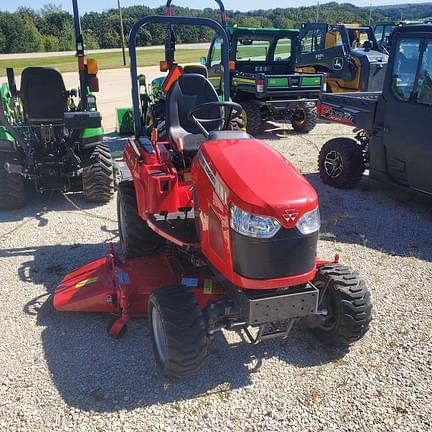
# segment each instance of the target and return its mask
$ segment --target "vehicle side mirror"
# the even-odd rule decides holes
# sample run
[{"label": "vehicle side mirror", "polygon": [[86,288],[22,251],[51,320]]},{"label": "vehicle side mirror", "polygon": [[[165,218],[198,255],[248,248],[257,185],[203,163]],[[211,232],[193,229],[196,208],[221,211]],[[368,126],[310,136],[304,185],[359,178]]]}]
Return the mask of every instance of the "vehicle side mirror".
[{"label": "vehicle side mirror", "polygon": [[199,62],[201,63],[199,64],[206,65],[207,63],[207,58],[205,56],[201,56]]}]

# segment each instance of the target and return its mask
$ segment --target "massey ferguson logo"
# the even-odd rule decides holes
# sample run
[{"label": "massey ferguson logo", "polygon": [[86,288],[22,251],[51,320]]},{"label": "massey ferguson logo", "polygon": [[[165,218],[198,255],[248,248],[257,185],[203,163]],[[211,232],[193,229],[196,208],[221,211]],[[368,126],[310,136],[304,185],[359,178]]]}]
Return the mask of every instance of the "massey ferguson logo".
[{"label": "massey ferguson logo", "polygon": [[285,210],[283,214],[284,219],[288,222],[293,222],[297,219],[298,215],[298,211],[294,209],[287,209],[289,210]]}]

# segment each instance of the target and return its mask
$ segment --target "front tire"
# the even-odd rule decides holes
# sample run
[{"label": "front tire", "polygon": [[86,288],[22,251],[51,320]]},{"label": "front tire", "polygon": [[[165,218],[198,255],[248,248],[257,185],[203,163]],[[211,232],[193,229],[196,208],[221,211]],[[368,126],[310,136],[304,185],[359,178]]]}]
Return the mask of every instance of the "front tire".
[{"label": "front tire", "polygon": [[303,133],[308,133],[314,129],[317,123],[317,114],[316,107],[311,107],[304,104],[299,104],[294,110],[291,121],[293,128],[296,132]]},{"label": "front tire", "polygon": [[133,181],[125,181],[119,184],[117,196],[117,212],[119,229],[121,254],[122,258],[126,259],[152,255],[157,255],[161,247],[164,243],[164,239],[157,234],[148,226],[146,221],[142,219],[138,213],[136,194]]},{"label": "front tire", "polygon": [[250,135],[254,136],[261,132],[262,128],[262,124],[261,111],[258,105],[252,102],[241,102],[241,105],[246,115],[246,130]]},{"label": "front tire", "polygon": [[0,154],[0,210],[11,210],[18,209],[24,206],[25,202],[25,196],[24,179],[21,175],[7,172],[5,166],[6,162],[12,162],[13,159],[11,155],[7,154]]},{"label": "front tire", "polygon": [[148,316],[153,348],[157,364],[164,375],[170,378],[182,378],[195,375],[206,365],[208,354],[208,342],[203,315],[191,290],[184,286],[172,286],[159,289],[151,294],[148,304]]},{"label": "front tire", "polygon": [[346,138],[334,138],[325,143],[320,152],[318,162],[320,178],[324,183],[339,189],[350,189],[356,187],[359,183],[365,169],[363,154],[361,146],[354,139]]},{"label": "front tire", "polygon": [[316,327],[312,330],[318,339],[327,344],[335,346],[350,344],[357,341],[363,337],[368,330],[372,317],[371,315],[372,307],[369,290],[364,280],[355,272],[349,267],[335,264],[333,265],[326,265],[319,268],[314,283],[320,290],[320,309],[326,309],[328,314],[318,327]]},{"label": "front tire", "polygon": [[93,164],[83,169],[82,178],[84,198],[88,201],[98,203],[106,203],[110,201],[114,193],[114,177],[113,162],[109,147],[103,144],[98,144],[90,156],[96,161]]}]

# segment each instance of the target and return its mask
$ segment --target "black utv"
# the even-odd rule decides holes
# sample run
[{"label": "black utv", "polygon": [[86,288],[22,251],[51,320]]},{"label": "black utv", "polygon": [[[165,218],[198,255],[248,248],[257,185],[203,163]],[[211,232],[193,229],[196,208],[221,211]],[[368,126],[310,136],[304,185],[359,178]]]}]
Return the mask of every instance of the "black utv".
[{"label": "black utv", "polygon": [[410,25],[396,28],[391,36],[389,65],[386,75],[382,92],[342,94],[325,94],[321,96],[318,111],[321,117],[355,127],[357,134],[355,138],[336,138],[327,142],[321,150],[319,158],[319,172],[324,183],[343,189],[355,187],[360,181],[364,171],[368,169],[370,178],[394,184],[432,196],[432,147],[430,141],[432,134],[432,45],[432,25]]}]

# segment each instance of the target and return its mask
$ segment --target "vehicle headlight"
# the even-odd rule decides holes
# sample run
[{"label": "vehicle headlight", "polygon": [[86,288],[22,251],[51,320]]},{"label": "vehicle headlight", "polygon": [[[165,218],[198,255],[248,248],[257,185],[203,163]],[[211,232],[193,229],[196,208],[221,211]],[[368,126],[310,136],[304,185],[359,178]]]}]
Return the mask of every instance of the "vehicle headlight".
[{"label": "vehicle headlight", "polygon": [[280,225],[278,221],[272,217],[256,215],[244,211],[233,204],[231,206],[231,216],[230,225],[233,230],[243,235],[256,238],[271,238],[279,231]]},{"label": "vehicle headlight", "polygon": [[320,217],[319,208],[317,208],[304,214],[298,221],[296,226],[303,235],[310,234],[319,230],[320,228]]}]

